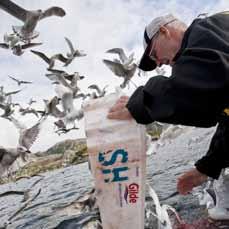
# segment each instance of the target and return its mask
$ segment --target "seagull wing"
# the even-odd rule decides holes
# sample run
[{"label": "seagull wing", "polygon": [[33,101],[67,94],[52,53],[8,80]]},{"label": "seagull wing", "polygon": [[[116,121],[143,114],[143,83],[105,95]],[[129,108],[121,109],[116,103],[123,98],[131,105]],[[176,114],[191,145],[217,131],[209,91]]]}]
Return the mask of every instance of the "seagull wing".
[{"label": "seagull wing", "polygon": [[5,43],[0,43],[0,47],[5,49],[9,49],[9,45]]},{"label": "seagull wing", "polygon": [[114,53],[119,55],[120,59],[122,62],[122,63],[126,62],[127,58],[128,59],[125,53],[124,54],[124,50],[121,48],[112,48],[114,49],[110,49],[106,52],[109,53]]},{"label": "seagull wing", "polygon": [[122,77],[126,74],[125,71],[125,70],[122,64],[114,62],[109,60],[103,59],[103,61],[108,68],[116,75],[120,77]]},{"label": "seagull wing", "polygon": [[30,81],[25,81],[21,80],[20,82],[24,84],[32,84],[32,82]]},{"label": "seagull wing", "polygon": [[19,80],[11,76],[7,76],[18,83],[19,81]]},{"label": "seagull wing", "polygon": [[88,88],[90,89],[94,89],[100,94],[101,93],[101,89],[95,84],[90,85]]},{"label": "seagull wing", "polygon": [[61,54],[60,53],[59,54],[55,54],[53,57],[52,55],[52,59],[57,59],[62,62],[65,63],[69,60]]},{"label": "seagull wing", "polygon": [[46,69],[49,71],[53,73],[58,74],[66,73],[66,72],[62,70],[52,69]]},{"label": "seagull wing", "polygon": [[24,49],[36,46],[43,44],[41,43],[27,43],[29,44],[25,44],[20,47],[23,49]]},{"label": "seagull wing", "polygon": [[65,38],[65,39],[69,47],[72,54],[75,52],[72,42],[66,37]]},{"label": "seagull wing", "polygon": [[53,81],[55,81],[59,83],[68,88],[70,88],[70,86],[66,80],[64,76],[64,74],[57,75],[52,73],[50,74],[45,74],[47,78],[48,78]]},{"label": "seagull wing", "polygon": [[32,50],[30,50],[30,51],[41,58],[47,63],[49,64],[50,63],[50,59],[43,53],[38,51]]},{"label": "seagull wing", "polygon": [[32,145],[35,141],[36,140],[38,135],[40,131],[40,128],[42,121],[39,121],[39,122],[35,124],[35,125],[30,128],[29,128],[22,132],[22,134],[19,139],[19,145],[23,146],[24,147],[28,150],[30,149]]},{"label": "seagull wing", "polygon": [[162,217],[162,209],[160,204],[159,199],[156,193],[153,188],[149,185],[148,184],[149,189],[147,190],[149,190],[149,194],[152,198],[154,202],[155,206],[156,214],[158,217],[160,221],[160,222],[164,222],[164,219]]},{"label": "seagull wing", "polygon": [[13,91],[11,92],[5,93],[5,96],[9,96],[10,95],[19,93],[21,90],[15,90],[17,91]]},{"label": "seagull wing", "polygon": [[66,13],[63,8],[58,7],[54,6],[55,7],[51,7],[46,10],[42,12],[42,14],[39,19],[40,19],[40,20],[45,18],[48,17],[53,16],[57,16],[62,17],[66,15]]},{"label": "seagull wing", "polygon": [[55,74],[53,73],[49,73],[51,74],[45,74],[46,77],[52,81],[59,82],[58,80],[58,76]]},{"label": "seagull wing", "polygon": [[26,20],[26,16],[28,11],[21,7],[9,0],[1,0],[0,3],[0,8],[5,11],[11,15],[24,22]]},{"label": "seagull wing", "polygon": [[[72,81],[74,78],[75,74],[66,74],[64,75],[65,79],[66,79],[72,82]],[[78,79],[77,80],[78,82]]]}]

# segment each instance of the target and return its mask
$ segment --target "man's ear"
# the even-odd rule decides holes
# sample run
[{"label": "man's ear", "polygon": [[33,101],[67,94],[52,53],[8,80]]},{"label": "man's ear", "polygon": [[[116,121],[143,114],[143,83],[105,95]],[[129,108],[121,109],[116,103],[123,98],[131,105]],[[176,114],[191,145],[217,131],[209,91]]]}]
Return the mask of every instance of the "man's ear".
[{"label": "man's ear", "polygon": [[166,37],[170,38],[171,35],[169,30],[167,30],[169,29],[164,26],[161,26],[159,30],[161,34],[165,36]]}]

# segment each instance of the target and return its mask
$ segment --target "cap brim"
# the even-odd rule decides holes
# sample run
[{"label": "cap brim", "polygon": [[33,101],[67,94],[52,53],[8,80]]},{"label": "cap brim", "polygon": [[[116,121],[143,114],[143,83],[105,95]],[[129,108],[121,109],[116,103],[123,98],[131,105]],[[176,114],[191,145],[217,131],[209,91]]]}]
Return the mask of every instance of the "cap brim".
[{"label": "cap brim", "polygon": [[146,48],[144,53],[141,59],[138,67],[142,70],[145,71],[150,71],[154,70],[157,66],[156,62],[151,59],[148,54],[149,44],[147,48]]}]

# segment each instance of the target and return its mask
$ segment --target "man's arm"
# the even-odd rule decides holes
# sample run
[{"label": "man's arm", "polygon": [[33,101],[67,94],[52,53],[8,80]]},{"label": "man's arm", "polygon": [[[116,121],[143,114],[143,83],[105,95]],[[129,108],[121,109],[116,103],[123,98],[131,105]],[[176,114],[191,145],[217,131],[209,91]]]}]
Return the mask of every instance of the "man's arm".
[{"label": "man's arm", "polygon": [[223,168],[229,167],[229,117],[224,116],[220,121],[216,131],[211,141],[210,146],[206,155],[196,162],[195,165],[198,170],[199,171],[215,179],[218,179],[222,169]]}]

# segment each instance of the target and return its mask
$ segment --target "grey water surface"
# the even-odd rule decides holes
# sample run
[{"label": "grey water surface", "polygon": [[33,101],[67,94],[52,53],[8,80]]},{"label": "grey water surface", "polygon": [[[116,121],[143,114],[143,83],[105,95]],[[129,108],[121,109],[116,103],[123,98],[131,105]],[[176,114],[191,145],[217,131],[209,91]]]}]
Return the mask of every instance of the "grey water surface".
[{"label": "grey water surface", "polygon": [[[93,224],[85,226],[87,222],[94,221],[100,217],[98,211],[80,212],[79,208],[74,204],[76,200],[90,192],[93,187],[93,180],[88,167],[88,163],[85,163],[68,167],[49,172],[43,174],[44,178],[34,186],[30,192],[31,197],[36,195],[41,188],[40,194],[21,212],[11,219],[11,223],[4,228],[11,229],[50,229],[92,228],[98,228]],[[169,144],[159,148],[157,152],[150,155],[147,159],[147,180],[157,193],[160,199],[165,199],[162,203],[168,204],[176,208],[179,213],[181,218],[189,222],[200,217],[207,212],[203,208],[199,206],[196,196],[192,195],[184,196],[176,195],[170,198],[166,199],[170,194],[176,192],[176,181],[177,177],[187,170],[193,167],[194,162],[203,155],[207,151],[214,128],[208,129],[203,129],[196,128],[183,134],[178,137]],[[14,195],[4,197],[0,198],[0,225],[2,228],[7,221],[25,202],[21,202],[24,196]],[[0,193],[11,190],[26,190],[36,181],[41,177],[33,177],[29,179],[22,179],[14,183],[5,184],[0,186]],[[145,228],[157,228],[151,219],[146,219]],[[150,201],[148,197],[146,203]]]}]

